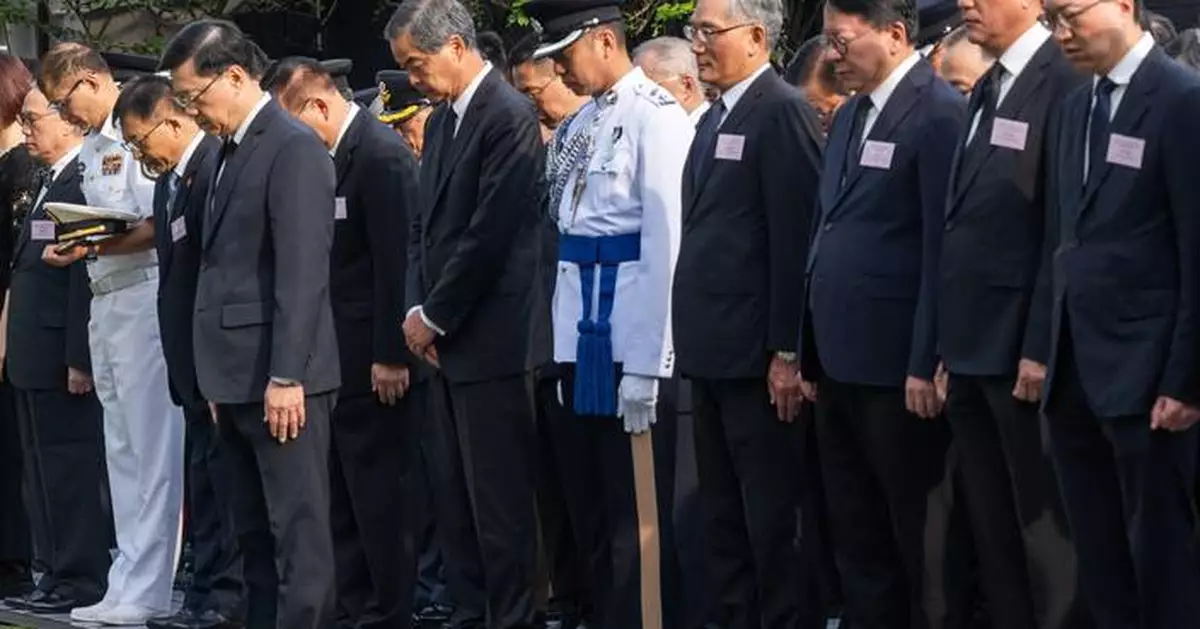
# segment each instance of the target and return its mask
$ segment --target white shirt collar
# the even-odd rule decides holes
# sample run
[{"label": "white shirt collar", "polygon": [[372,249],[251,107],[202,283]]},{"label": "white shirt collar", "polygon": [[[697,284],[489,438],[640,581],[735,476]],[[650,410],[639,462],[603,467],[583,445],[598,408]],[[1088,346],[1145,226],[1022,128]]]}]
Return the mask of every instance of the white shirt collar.
[{"label": "white shirt collar", "polygon": [[611,95],[619,94],[633,84],[647,80],[643,71],[639,66],[634,66],[627,74],[622,77],[600,96],[593,99],[600,108],[606,107],[609,99]]},{"label": "white shirt collar", "polygon": [[[1153,49],[1155,43],[1151,33],[1145,32],[1138,41],[1114,67],[1107,75],[1108,79],[1118,86],[1126,86],[1130,83],[1133,76],[1143,62]],[[1093,88],[1099,81],[1099,77],[1093,77]]]},{"label": "white shirt collar", "polygon": [[707,100],[704,101],[689,114],[689,118],[694,125],[698,125],[701,118],[708,109],[712,106]]},{"label": "white shirt collar", "polygon": [[204,132],[197,132],[192,139],[173,170],[176,175],[182,179],[184,177],[187,167],[197,148],[206,136]]},{"label": "white shirt collar", "polygon": [[1045,42],[1051,36],[1051,32],[1039,22],[1035,22],[1032,26],[1015,41],[1000,57],[998,61],[1007,74],[1013,77],[1019,76],[1023,70],[1037,53]]},{"label": "white shirt collar", "polygon": [[56,180],[70,162],[80,154],[82,145],[77,143],[62,157],[51,167],[51,175],[50,182]]},{"label": "white shirt collar", "polygon": [[106,117],[105,122],[98,133],[114,142],[119,143],[123,143],[123,137],[119,129],[119,125],[114,120],[112,115]]},{"label": "white shirt collar", "polygon": [[329,151],[331,157],[335,156],[337,150],[341,142],[360,109],[356,103],[350,102],[347,115],[339,131],[333,146]]},{"label": "white shirt collar", "polygon": [[470,102],[478,88],[484,79],[493,68],[491,62],[485,62],[481,71],[476,75],[459,96],[452,104],[452,108],[459,122],[462,121],[469,107]]},{"label": "white shirt collar", "polygon": [[886,79],[868,95],[877,112],[882,112],[891,96],[901,81],[908,73],[922,58],[915,50],[911,55],[898,65]]},{"label": "white shirt collar", "polygon": [[749,76],[725,91],[720,97],[725,105],[725,111],[726,115],[733,110],[739,100],[749,89],[752,84],[765,72],[770,69],[770,62],[764,62],[762,66],[756,70]]},{"label": "white shirt collar", "polygon": [[271,98],[269,94],[264,93],[257,103],[250,111],[237,130],[232,138],[235,143],[240,145],[254,120],[261,111],[267,104]]}]

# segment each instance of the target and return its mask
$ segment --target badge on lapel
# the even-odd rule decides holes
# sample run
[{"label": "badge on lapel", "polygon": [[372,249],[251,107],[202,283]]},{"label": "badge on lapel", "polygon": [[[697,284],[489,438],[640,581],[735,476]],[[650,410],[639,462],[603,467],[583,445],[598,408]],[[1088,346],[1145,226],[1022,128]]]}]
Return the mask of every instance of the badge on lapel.
[{"label": "badge on lapel", "polygon": [[112,176],[119,175],[123,168],[124,155],[121,153],[112,153],[103,155],[101,173],[104,176]]}]

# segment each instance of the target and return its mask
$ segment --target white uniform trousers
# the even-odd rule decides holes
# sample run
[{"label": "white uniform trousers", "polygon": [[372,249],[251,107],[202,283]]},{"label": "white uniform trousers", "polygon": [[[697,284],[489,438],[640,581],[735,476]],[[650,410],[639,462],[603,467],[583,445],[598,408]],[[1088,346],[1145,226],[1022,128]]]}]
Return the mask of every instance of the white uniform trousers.
[{"label": "white uniform trousers", "polygon": [[89,329],[91,357],[96,392],[103,407],[105,446],[118,553],[110,569],[105,602],[169,611],[181,532],[183,477],[184,421],[180,410],[171,401],[157,318],[157,278],[92,298]]}]

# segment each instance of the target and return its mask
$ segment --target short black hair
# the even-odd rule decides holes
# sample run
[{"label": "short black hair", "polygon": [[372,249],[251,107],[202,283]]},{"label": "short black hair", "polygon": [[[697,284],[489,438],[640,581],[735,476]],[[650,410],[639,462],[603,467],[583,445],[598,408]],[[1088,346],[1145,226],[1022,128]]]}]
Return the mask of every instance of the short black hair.
[{"label": "short black hair", "polygon": [[829,6],[841,13],[860,17],[876,29],[882,29],[896,22],[901,22],[905,28],[907,37],[911,42],[916,36],[919,28],[918,15],[915,0],[826,0]]},{"label": "short black hair", "polygon": [[233,23],[225,20],[207,19],[189,23],[169,41],[160,59],[158,67],[160,71],[174,71],[191,59],[199,76],[206,77],[218,74],[233,66],[241,66],[252,78],[261,79],[267,68],[267,55]]},{"label": "short black hair", "polygon": [[508,60],[505,50],[504,43],[500,35],[492,31],[485,31],[477,34],[477,46],[482,56],[488,61],[492,63],[495,68],[503,73],[507,69]]},{"label": "short black hair", "polygon": [[147,121],[153,118],[156,111],[160,104],[165,102],[172,108],[179,111],[172,98],[172,90],[170,81],[165,77],[157,75],[142,75],[129,80],[124,84],[114,107],[113,116],[114,120],[122,120],[130,116]]},{"label": "short black hair", "polygon": [[1195,70],[1200,71],[1200,28],[1193,27],[1180,32],[1177,36],[1166,48],[1166,52],[1177,61]]},{"label": "short black hair", "polygon": [[824,58],[826,43],[823,37],[818,35],[807,40],[799,47],[786,68],[784,75],[785,81],[789,84],[800,88],[811,81],[815,80],[828,89],[836,89],[836,70],[834,64]]},{"label": "short black hair", "polygon": [[292,56],[279,61],[273,65],[271,72],[264,76],[261,82],[262,89],[272,93],[286,106],[292,104],[301,93],[306,93],[309,88],[314,88],[337,91],[337,88],[329,71],[316,59],[300,56]]}]

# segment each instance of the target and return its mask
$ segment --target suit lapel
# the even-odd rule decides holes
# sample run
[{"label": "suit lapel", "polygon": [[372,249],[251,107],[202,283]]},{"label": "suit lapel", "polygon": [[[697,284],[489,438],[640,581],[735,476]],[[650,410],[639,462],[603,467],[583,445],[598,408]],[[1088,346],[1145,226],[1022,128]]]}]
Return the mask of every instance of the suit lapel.
[{"label": "suit lapel", "polygon": [[345,176],[353,160],[354,153],[361,141],[361,136],[366,123],[365,117],[366,113],[360,110],[355,116],[337,147],[334,157],[336,180],[339,187],[345,180]]},{"label": "suit lapel", "polygon": [[445,161],[438,174],[438,179],[434,194],[434,205],[439,200],[466,147],[472,144],[491,93],[500,79],[495,70],[491,70],[484,78],[471,98],[464,116],[458,123],[458,129],[449,147],[439,147],[438,161],[435,166],[443,159],[441,152],[448,149],[450,153],[444,157]]},{"label": "suit lapel", "polygon": [[851,139],[851,134],[854,123],[854,116],[851,112],[856,111],[858,99],[867,98],[867,95],[858,95],[847,101],[842,107],[846,114],[837,117],[828,137],[826,153],[823,166],[826,175],[821,178],[822,183],[820,190],[823,212],[830,212],[834,207],[840,194],[842,165],[844,164]]},{"label": "suit lapel", "polygon": [[[1158,72],[1163,52],[1156,46],[1146,58],[1132,77],[1121,99],[1115,116],[1110,127],[1110,134],[1119,134],[1130,137],[1139,137],[1137,130],[1147,108],[1152,101],[1152,96],[1158,85]],[[1078,213],[1080,217],[1090,208],[1092,199],[1107,180],[1113,169],[1112,165],[1105,160],[1102,164],[1088,164],[1089,170],[1097,169],[1095,178],[1089,178],[1081,200]],[[1086,100],[1088,108],[1091,104],[1090,93]],[[1081,156],[1084,142],[1079,141]],[[1082,165],[1079,170],[1079,177],[1083,176]],[[1084,125],[1087,118],[1085,106]]]},{"label": "suit lapel", "polygon": [[[899,82],[878,116],[865,141],[888,141],[918,103],[924,89],[932,80],[934,75],[928,62],[921,58]],[[840,190],[832,210],[837,208],[855,186],[866,168],[856,166],[847,176],[847,180]],[[848,134],[844,145],[848,144],[851,139]]]},{"label": "suit lapel", "polygon": [[38,205],[31,207],[22,227],[22,231],[13,256],[14,261],[19,259],[25,248],[31,241],[32,224],[34,220],[43,220],[46,215],[44,208],[45,204],[55,196],[57,191],[70,185],[79,177],[78,158],[71,160],[51,183],[41,201]]},{"label": "suit lapel", "polygon": [[203,247],[209,246],[231,199],[231,195],[242,172],[245,164],[251,163],[254,154],[261,145],[261,136],[278,115],[283,115],[277,104],[271,99],[261,110],[251,124],[246,134],[232,156],[224,165],[223,172],[213,173],[212,194],[208,197],[212,206],[204,226]]},{"label": "suit lapel", "polygon": [[[741,130],[742,123],[746,120],[757,107],[757,103],[764,93],[771,80],[779,80],[773,69],[767,68],[759,77],[752,82],[746,91],[738,100],[718,129],[718,137],[723,134],[735,133]],[[702,184],[691,189],[693,198],[691,205],[698,205],[706,190],[714,186],[710,176],[716,161],[715,156],[716,142],[708,155],[697,155],[694,163],[699,172],[699,179]],[[694,141],[692,147],[696,146]]]},{"label": "suit lapel", "polygon": [[[1058,44],[1051,39],[1047,39],[1014,82],[996,111],[995,118],[1018,119],[1032,100],[1033,95],[1040,89],[1046,78],[1045,68],[1052,62]],[[962,182],[952,179],[954,199],[952,210],[957,208],[976,177],[981,172],[983,165],[990,160],[997,148],[989,138],[976,138],[977,141],[985,143],[975,148],[984,154],[977,156],[971,156],[970,151],[962,150]],[[972,121],[968,120],[967,130]]]}]

